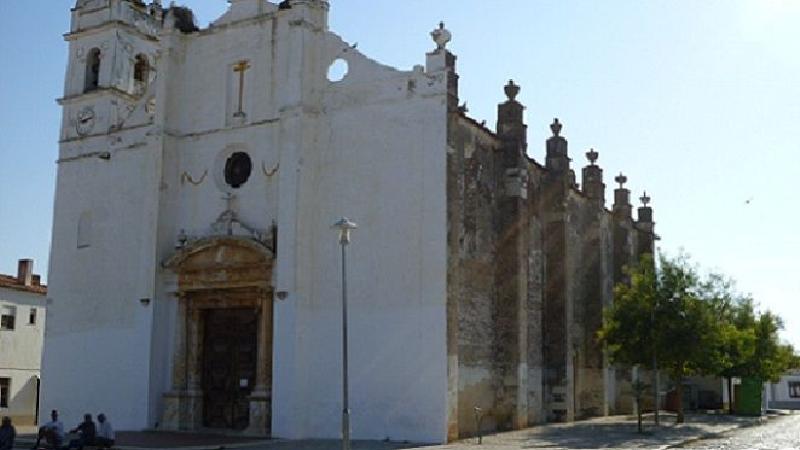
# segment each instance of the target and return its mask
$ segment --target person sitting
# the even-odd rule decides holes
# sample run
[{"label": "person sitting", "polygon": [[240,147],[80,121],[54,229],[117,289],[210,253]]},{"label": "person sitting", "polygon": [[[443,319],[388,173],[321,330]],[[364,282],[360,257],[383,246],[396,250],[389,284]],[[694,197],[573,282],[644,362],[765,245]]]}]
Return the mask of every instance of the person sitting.
[{"label": "person sitting", "polygon": [[98,426],[97,435],[95,441],[95,445],[101,448],[112,448],[115,442],[115,433],[110,423],[104,414],[100,413],[97,417],[99,425]]},{"label": "person sitting", "polygon": [[62,422],[58,420],[58,411],[54,409],[51,412],[51,421],[39,428],[36,442],[32,448],[36,450],[40,448],[40,441],[44,438],[48,447],[52,449],[57,449],[61,447],[64,439],[64,430]]},{"label": "person sitting", "polygon": [[91,414],[84,414],[84,420],[79,425],[70,431],[70,433],[78,433],[78,439],[71,440],[69,444],[69,449],[81,450],[88,445],[94,445],[96,434],[96,428],[92,418]]},{"label": "person sitting", "polygon": [[16,431],[12,424],[12,420],[8,417],[3,417],[0,426],[0,450],[12,450],[14,445],[14,441],[16,436]]}]

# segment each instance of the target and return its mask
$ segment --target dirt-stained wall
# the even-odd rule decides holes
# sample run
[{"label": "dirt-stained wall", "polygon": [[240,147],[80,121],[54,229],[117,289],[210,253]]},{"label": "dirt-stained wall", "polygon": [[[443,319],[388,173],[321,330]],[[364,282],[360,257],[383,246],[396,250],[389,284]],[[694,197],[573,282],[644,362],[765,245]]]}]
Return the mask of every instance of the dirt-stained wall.
[{"label": "dirt-stained wall", "polygon": [[494,227],[497,185],[495,177],[494,154],[498,144],[489,131],[481,128],[458,113],[451,113],[449,121],[447,168],[448,174],[448,354],[457,375],[451,369],[450,388],[457,386],[457,398],[450,408],[452,415],[449,422],[449,434],[451,438],[475,434],[477,427],[477,418],[482,418],[482,429],[495,429],[498,424],[494,411],[496,395],[500,383],[495,360],[496,351],[495,300],[497,295],[495,281],[496,236]]},{"label": "dirt-stained wall", "polygon": [[586,152],[590,163],[582,168],[582,181],[578,184],[558,119],[550,127],[553,135],[547,140],[544,166],[530,157],[527,145],[527,128],[522,119],[524,107],[514,99],[520,88],[510,81],[506,88],[507,101],[499,105],[497,131],[492,131],[467,116],[464,108],[451,108],[448,124],[447,193],[448,225],[448,344],[449,402],[448,436],[453,439],[487,431],[519,428],[547,421],[567,421],[629,410],[625,395],[629,386],[629,368],[614,371],[597,339],[604,308],[612,303],[614,283],[624,280],[622,267],[633,262],[654,240],[651,210],[640,211],[640,221],[632,220],[628,190],[616,190],[613,212],[605,208],[605,186],[596,151]]}]

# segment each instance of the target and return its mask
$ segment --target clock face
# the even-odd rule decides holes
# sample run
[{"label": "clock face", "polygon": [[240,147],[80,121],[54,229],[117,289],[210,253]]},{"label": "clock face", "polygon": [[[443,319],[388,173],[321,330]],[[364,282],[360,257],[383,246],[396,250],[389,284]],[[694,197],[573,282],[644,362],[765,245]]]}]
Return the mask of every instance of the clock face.
[{"label": "clock face", "polygon": [[94,126],[95,120],[95,115],[94,111],[92,107],[86,107],[80,111],[77,115],[76,120],[76,130],[79,135],[84,136],[90,133]]}]

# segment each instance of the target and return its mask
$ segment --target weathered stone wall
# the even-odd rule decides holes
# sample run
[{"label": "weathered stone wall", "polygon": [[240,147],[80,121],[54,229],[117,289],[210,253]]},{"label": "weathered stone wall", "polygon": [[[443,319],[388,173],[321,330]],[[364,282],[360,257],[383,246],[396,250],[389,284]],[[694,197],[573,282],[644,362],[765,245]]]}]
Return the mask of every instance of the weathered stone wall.
[{"label": "weathered stone wall", "polygon": [[[614,284],[627,281],[624,268],[637,262],[636,249],[636,234],[631,216],[630,191],[621,187],[615,190],[615,201],[612,214],[613,230],[613,276]],[[611,413],[620,414],[629,414],[635,412],[635,403],[631,384],[633,380],[630,368],[617,365],[615,369],[615,400]]]},{"label": "weathered stone wall", "polygon": [[603,272],[605,252],[601,244],[601,218],[606,212],[596,203],[572,190],[568,203],[569,230],[570,234],[569,247],[574,298],[573,303],[573,319],[569,330],[573,333],[572,340],[574,388],[572,392],[576,419],[602,415],[604,411],[603,366],[603,349],[598,345],[596,333],[602,325],[603,295],[603,280],[607,274]]},{"label": "weathered stone wall", "polygon": [[488,131],[482,129],[456,113],[451,113],[449,122],[447,168],[448,176],[448,317],[448,357],[457,360],[457,378],[451,376],[451,386],[457,386],[457,398],[455,408],[456,421],[451,418],[449,432],[451,438],[475,434],[477,427],[475,406],[482,410],[482,429],[494,429],[499,425],[495,412],[498,383],[498,368],[495,363],[496,353],[495,299],[497,295],[495,280],[496,235],[494,226],[497,184],[494,167],[494,154],[497,143]]},{"label": "weathered stone wall", "polygon": [[464,111],[451,111],[448,134],[448,329],[450,438],[473,435],[477,428],[476,407],[480,409],[483,430],[518,428],[545,421],[567,421],[618,412],[631,413],[630,368],[613,369],[597,337],[605,308],[613,303],[613,286],[624,279],[623,267],[635,263],[642,252],[652,248],[654,237],[650,210],[641,211],[638,223],[631,218],[630,192],[622,187],[615,192],[614,212],[606,209],[602,169],[595,165],[598,154],[592,150],[586,154],[591,164],[583,168],[583,187],[578,186],[558,120],[551,125],[553,136],[547,140],[544,167],[527,156],[526,127],[522,120],[523,107],[514,98],[519,88],[511,82],[505,87],[510,99],[499,106],[497,134],[465,116]]},{"label": "weathered stone wall", "polygon": [[545,422],[543,379],[544,362],[543,355],[543,296],[545,279],[544,226],[541,213],[541,193],[543,174],[541,167],[532,162],[528,172],[529,182],[528,201],[529,199],[527,262],[527,375],[527,404],[528,410],[527,419],[529,425]]}]

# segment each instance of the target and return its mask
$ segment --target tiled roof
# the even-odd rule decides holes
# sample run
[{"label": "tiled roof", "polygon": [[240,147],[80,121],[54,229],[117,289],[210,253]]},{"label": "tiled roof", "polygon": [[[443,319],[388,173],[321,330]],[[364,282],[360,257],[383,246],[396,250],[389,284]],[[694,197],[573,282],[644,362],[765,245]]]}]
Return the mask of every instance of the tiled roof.
[{"label": "tiled roof", "polygon": [[7,288],[20,291],[44,295],[46,295],[47,291],[47,287],[44,285],[35,285],[25,286],[19,283],[17,277],[6,275],[0,274],[0,288]]}]

